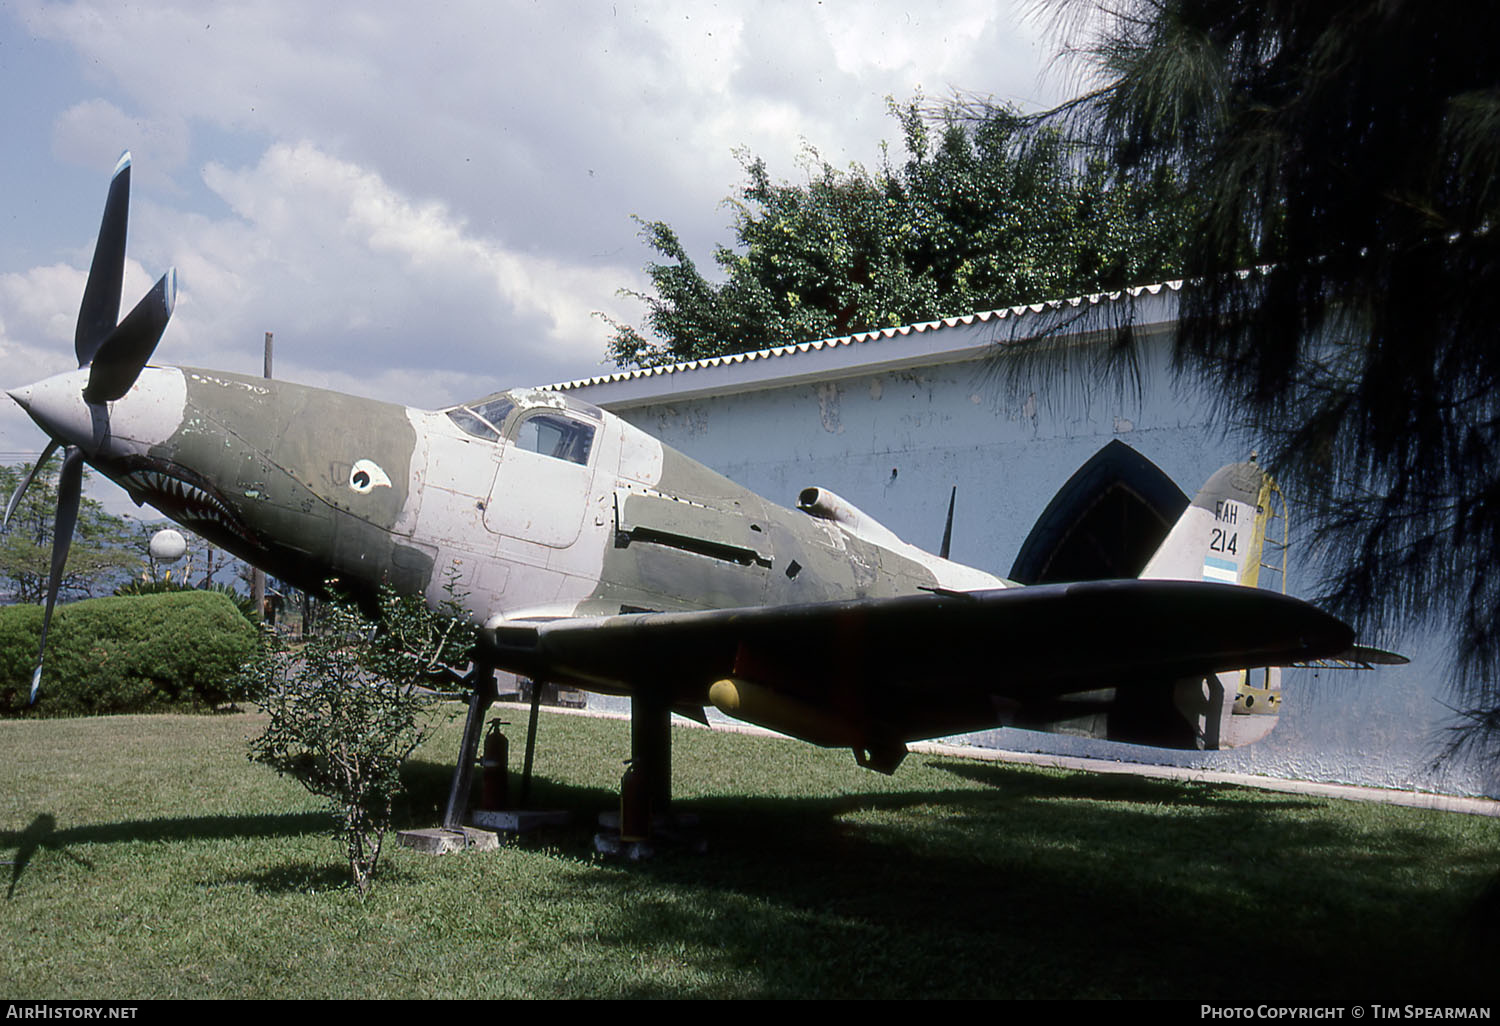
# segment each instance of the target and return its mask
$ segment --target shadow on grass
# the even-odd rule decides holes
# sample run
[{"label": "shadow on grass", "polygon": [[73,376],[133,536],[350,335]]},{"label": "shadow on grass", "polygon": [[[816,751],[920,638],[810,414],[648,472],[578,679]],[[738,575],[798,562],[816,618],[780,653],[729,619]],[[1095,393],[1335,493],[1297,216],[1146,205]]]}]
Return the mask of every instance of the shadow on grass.
[{"label": "shadow on grass", "polygon": [[11,863],[11,876],[7,892],[7,899],[13,899],[17,885],[27,866],[37,851],[42,848],[59,850],[71,860],[87,868],[93,868],[88,861],[66,850],[56,841],[56,818],[49,814],[40,814],[19,834],[0,834],[0,846],[14,846],[17,850]]},{"label": "shadow on grass", "polygon": [[[332,833],[332,822],[327,811],[277,814],[159,818],[81,825],[58,831],[54,814],[40,812],[23,831],[0,831],[0,850],[14,849],[6,898],[13,898],[32,859],[40,849],[55,852],[89,869],[92,864],[71,850],[79,846],[143,842],[160,843],[223,839],[269,839]],[[402,769],[404,792],[396,798],[391,831],[433,825],[441,820],[453,767],[419,759],[409,761]],[[603,790],[558,788],[538,778],[535,789],[537,800],[580,807],[591,804],[606,807],[616,799]],[[267,889],[303,890],[312,889],[295,883],[301,871],[295,867],[288,870],[290,883],[282,889],[265,873]],[[335,882],[348,879],[347,867],[328,871]],[[386,844],[397,844],[393,834],[387,836]],[[390,866],[381,867],[382,877],[390,872]],[[256,882],[248,878],[239,882]]]},{"label": "shadow on grass", "polygon": [[318,893],[354,889],[348,866],[329,863],[298,862],[279,866],[259,872],[223,878],[224,883],[249,885],[255,892],[265,894],[298,893]]},{"label": "shadow on grass", "polygon": [[[258,894],[284,894],[297,893],[314,894],[341,891],[356,892],[348,862],[338,860],[336,852],[331,851],[329,861],[316,863],[305,861],[287,863],[256,872],[224,877],[214,880],[214,884],[233,884],[246,885]],[[388,861],[386,852],[382,857],[378,873],[378,886],[387,887],[398,886],[404,881],[410,880],[410,875]],[[388,834],[385,839],[386,846],[396,844],[394,835]]]},{"label": "shadow on grass", "polygon": [[[40,849],[55,852],[91,870],[92,864],[71,850],[79,846],[143,842],[162,843],[225,839],[272,839],[332,833],[333,821],[327,811],[278,814],[160,818],[82,825],[57,831],[55,815],[41,812],[23,831],[0,831],[0,849],[15,849],[6,898],[13,899],[29,864]],[[393,831],[414,826],[430,826],[441,818],[452,768],[414,760],[402,769],[406,792],[398,798],[387,844],[397,844]],[[349,869],[336,862],[331,867],[291,866],[225,882],[249,883],[265,891],[305,891],[332,890],[349,882]],[[384,878],[392,873],[388,864],[379,870]]]},{"label": "shadow on grass", "polygon": [[79,826],[57,831],[55,816],[42,812],[22,831],[0,831],[0,848],[16,848],[7,898],[13,898],[19,881],[34,854],[41,849],[57,852],[86,867],[93,868],[90,863],[70,850],[75,846],[139,842],[165,843],[206,839],[263,838],[286,837],[327,831],[329,819],[326,813],[304,813],[275,815],[190,817],[127,821]]},{"label": "shadow on grass", "polygon": [[[1460,928],[1465,916],[1464,881],[1477,894],[1491,868],[1418,829],[1369,827],[1326,813],[1326,802],[1218,786],[1085,774],[1045,774],[998,765],[929,761],[928,765],[983,787],[805,797],[715,797],[678,801],[674,808],[699,815],[710,855],[667,853],[645,862],[606,862],[606,872],[560,874],[552,895],[558,901],[613,910],[594,942],[628,960],[670,959],[673,951],[711,952],[699,969],[723,975],[726,995],[805,996],[1173,997],[1200,1000],[1371,1000],[1371,994],[1442,994],[1449,1003],[1491,992],[1487,961]],[[611,792],[539,781],[539,801],[573,810],[580,820],[562,841],[562,855],[593,865],[591,815],[617,800]],[[644,973],[629,989],[639,996],[673,995],[671,987]]]},{"label": "shadow on grass", "polygon": [[[553,903],[565,933],[591,954],[568,960],[549,982],[558,995],[910,997],[914,996],[1165,997],[1258,1002],[1374,1000],[1373,995],[1435,996],[1450,1004],[1493,991],[1488,968],[1461,933],[1468,898],[1478,894],[1493,874],[1487,858],[1423,830],[1431,818],[1330,815],[1323,800],[1137,778],[1061,773],[913,756],[891,792],[882,778],[849,777],[813,796],[719,795],[678,800],[674,807],[700,816],[709,855],[668,854],[642,863],[602,861],[591,850],[595,814],[617,807],[614,787],[568,785],[538,774],[531,805],[573,811],[574,825],[519,844],[556,853],[551,870],[510,891],[505,874],[483,868],[506,854],[465,856],[407,881],[453,881],[465,891],[453,900],[483,913],[475,918],[504,936],[517,899]],[[11,893],[35,854],[95,843],[324,835],[330,828],[325,812],[140,820],[57,830],[51,814],[40,813],[25,830],[0,834],[0,845],[17,849]],[[406,765],[396,826],[432,826],[445,804],[452,763],[418,758]],[[226,880],[272,894],[345,889],[348,870],[332,848],[326,864],[302,861]],[[775,787],[802,770],[773,746],[756,749]],[[379,890],[413,901],[396,867],[383,859]],[[685,737],[679,780],[694,774]],[[715,748],[715,769],[736,768]]]},{"label": "shadow on grass", "polygon": [[[393,825],[400,829],[435,826],[440,822],[445,811],[453,770],[453,766],[414,757],[403,765],[401,775],[404,791],[397,801]],[[593,822],[592,816],[600,810],[616,808],[619,802],[618,793],[610,789],[581,787],[562,784],[539,774],[534,774],[526,807],[537,809],[566,809]],[[510,781],[511,795],[518,803],[520,774],[512,772]],[[479,775],[476,771],[471,794],[470,808],[474,807],[480,795]]]}]

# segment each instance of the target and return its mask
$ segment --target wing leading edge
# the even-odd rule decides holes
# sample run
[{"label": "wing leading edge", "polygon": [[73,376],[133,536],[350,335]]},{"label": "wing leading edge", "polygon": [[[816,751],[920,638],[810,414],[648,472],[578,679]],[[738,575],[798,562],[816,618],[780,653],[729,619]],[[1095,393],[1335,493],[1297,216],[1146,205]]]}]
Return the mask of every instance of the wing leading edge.
[{"label": "wing leading edge", "polygon": [[498,664],[541,679],[617,693],[657,692],[679,707],[715,704],[733,715],[821,744],[876,752],[912,740],[1002,725],[1039,726],[1106,716],[1113,739],[1198,748],[1183,692],[1223,669],[1294,664],[1334,657],[1351,649],[1353,631],[1343,622],[1298,599],[1265,591],[1204,582],[1161,580],[1114,580],[961,593],[945,592],[813,604],[675,613],[647,613],[506,625],[484,632]]}]

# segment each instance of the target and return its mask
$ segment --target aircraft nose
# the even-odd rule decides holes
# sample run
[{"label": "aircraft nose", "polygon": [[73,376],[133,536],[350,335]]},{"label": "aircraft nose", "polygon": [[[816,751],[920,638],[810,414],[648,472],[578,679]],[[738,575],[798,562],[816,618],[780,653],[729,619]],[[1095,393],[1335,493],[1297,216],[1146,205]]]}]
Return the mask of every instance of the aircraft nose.
[{"label": "aircraft nose", "polygon": [[89,367],[70,371],[7,392],[48,435],[64,444],[79,446],[91,460],[114,453],[136,450],[166,441],[178,429],[186,412],[186,383],[180,368],[143,368],[129,394],[109,403],[89,403],[82,397],[90,377]]},{"label": "aircraft nose", "polygon": [[96,450],[100,431],[96,429],[95,419],[82,399],[82,390],[88,371],[84,369],[66,373],[8,391],[8,393],[49,436],[65,444],[79,445],[89,452]]}]

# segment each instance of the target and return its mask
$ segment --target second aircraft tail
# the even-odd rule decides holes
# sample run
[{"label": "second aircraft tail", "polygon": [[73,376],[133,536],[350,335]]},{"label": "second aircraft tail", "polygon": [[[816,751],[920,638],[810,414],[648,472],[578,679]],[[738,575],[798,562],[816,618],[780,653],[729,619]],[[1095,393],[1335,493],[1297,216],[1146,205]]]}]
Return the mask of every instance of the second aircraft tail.
[{"label": "second aircraft tail", "polygon": [[[1221,467],[1201,488],[1140,574],[1141,579],[1198,580],[1251,587],[1261,586],[1264,575],[1271,586],[1285,592],[1286,521],[1284,503],[1274,483],[1253,460]],[[1180,713],[1193,724],[1200,747],[1212,749],[1243,746],[1265,737],[1278,722],[1281,697],[1281,668],[1271,667],[1228,671],[1209,678],[1180,681],[1176,687],[1175,703]]]}]

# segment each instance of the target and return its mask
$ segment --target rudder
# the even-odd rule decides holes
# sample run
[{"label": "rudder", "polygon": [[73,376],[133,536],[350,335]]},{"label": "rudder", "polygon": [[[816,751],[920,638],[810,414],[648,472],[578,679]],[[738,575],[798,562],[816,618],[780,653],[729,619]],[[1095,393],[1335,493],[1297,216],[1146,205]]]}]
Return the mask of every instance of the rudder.
[{"label": "rudder", "polygon": [[[1250,587],[1259,587],[1263,571],[1280,578],[1271,584],[1285,593],[1287,524],[1284,501],[1277,486],[1253,459],[1225,466],[1212,475],[1199,491],[1140,574],[1141,579],[1198,580]],[[1279,666],[1222,672],[1214,677],[1181,681],[1175,686],[1175,706],[1194,728],[1199,747],[1207,749],[1232,748],[1252,743],[1269,734],[1278,721],[1281,696],[1281,672]],[[1267,562],[1268,550],[1277,557]]]}]

